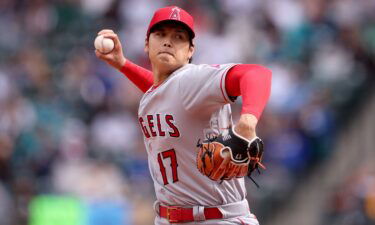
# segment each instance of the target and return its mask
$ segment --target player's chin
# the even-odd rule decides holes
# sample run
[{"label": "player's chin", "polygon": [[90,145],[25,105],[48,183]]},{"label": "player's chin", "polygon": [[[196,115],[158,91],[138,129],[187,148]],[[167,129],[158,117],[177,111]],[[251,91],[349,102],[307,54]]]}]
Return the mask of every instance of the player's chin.
[{"label": "player's chin", "polygon": [[164,62],[170,62],[174,60],[174,57],[172,55],[166,54],[159,54],[157,57],[159,61]]},{"label": "player's chin", "polygon": [[171,56],[166,55],[168,56],[166,56],[162,55],[164,56],[159,56],[158,59],[159,63],[165,65],[169,65],[171,66],[175,64],[175,61],[173,57]]}]

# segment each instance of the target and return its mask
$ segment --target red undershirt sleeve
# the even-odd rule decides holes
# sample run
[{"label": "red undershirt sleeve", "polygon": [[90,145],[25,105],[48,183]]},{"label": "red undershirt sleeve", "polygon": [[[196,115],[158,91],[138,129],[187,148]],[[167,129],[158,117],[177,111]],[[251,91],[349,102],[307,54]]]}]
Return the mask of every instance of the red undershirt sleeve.
[{"label": "red undershirt sleeve", "polygon": [[143,92],[145,93],[153,84],[153,76],[152,72],[131,62],[131,61],[127,59],[124,65],[121,69],[120,72],[121,72],[134,84]]},{"label": "red undershirt sleeve", "polygon": [[270,95],[271,87],[271,82],[272,72],[264,66],[253,64],[239,64],[230,69],[226,77],[225,83],[227,94],[234,97],[237,96],[242,96],[242,109],[241,114],[251,114],[255,116],[259,119],[265,107]]}]

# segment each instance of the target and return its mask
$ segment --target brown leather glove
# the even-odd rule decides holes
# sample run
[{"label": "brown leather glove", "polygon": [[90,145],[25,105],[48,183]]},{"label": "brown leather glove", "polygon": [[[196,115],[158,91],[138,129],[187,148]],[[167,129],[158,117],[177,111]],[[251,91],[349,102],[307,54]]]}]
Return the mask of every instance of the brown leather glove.
[{"label": "brown leather glove", "polygon": [[254,170],[260,167],[264,169],[266,168],[261,164],[263,153],[263,148],[264,148],[262,140],[258,137],[256,137],[249,141],[234,132],[233,127],[227,130],[216,137],[208,139],[198,144],[197,165],[198,170],[204,175],[215,181],[225,180],[242,177],[248,175],[249,177]]}]

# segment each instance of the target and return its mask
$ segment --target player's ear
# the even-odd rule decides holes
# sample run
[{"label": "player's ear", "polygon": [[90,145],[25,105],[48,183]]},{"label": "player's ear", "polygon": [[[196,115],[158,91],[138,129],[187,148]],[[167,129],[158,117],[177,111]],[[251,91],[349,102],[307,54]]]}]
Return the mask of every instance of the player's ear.
[{"label": "player's ear", "polygon": [[188,59],[189,61],[192,57],[194,53],[195,49],[194,45],[190,45],[188,53]]},{"label": "player's ear", "polygon": [[149,52],[149,38],[146,38],[145,41],[144,52],[148,54]]}]

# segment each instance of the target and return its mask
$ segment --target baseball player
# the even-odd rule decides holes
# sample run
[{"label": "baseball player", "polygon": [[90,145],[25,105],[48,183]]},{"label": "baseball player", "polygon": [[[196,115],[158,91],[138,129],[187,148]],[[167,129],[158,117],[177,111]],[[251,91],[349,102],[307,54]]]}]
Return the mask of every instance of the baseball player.
[{"label": "baseball player", "polygon": [[[98,33],[114,40],[116,49],[106,55],[96,51],[97,56],[126,75],[144,94],[140,102],[138,114],[139,124],[144,136],[144,140],[148,156],[149,169],[153,180],[157,200],[153,206],[156,212],[155,225],[172,224],[203,224],[207,225],[244,224],[257,225],[258,221],[250,211],[246,196],[244,177],[260,166],[263,147],[261,140],[256,136],[255,128],[270,95],[271,71],[260,65],[251,64],[195,65],[190,63],[194,52],[193,40],[195,36],[193,17],[181,8],[174,6],[158,9],[153,15],[146,34],[144,51],[148,54],[152,67],[152,72],[134,64],[124,57],[121,44],[116,34],[111,30],[103,30]],[[242,111],[239,121],[234,125],[232,121],[230,103],[234,102],[237,96],[242,96]]]}]

